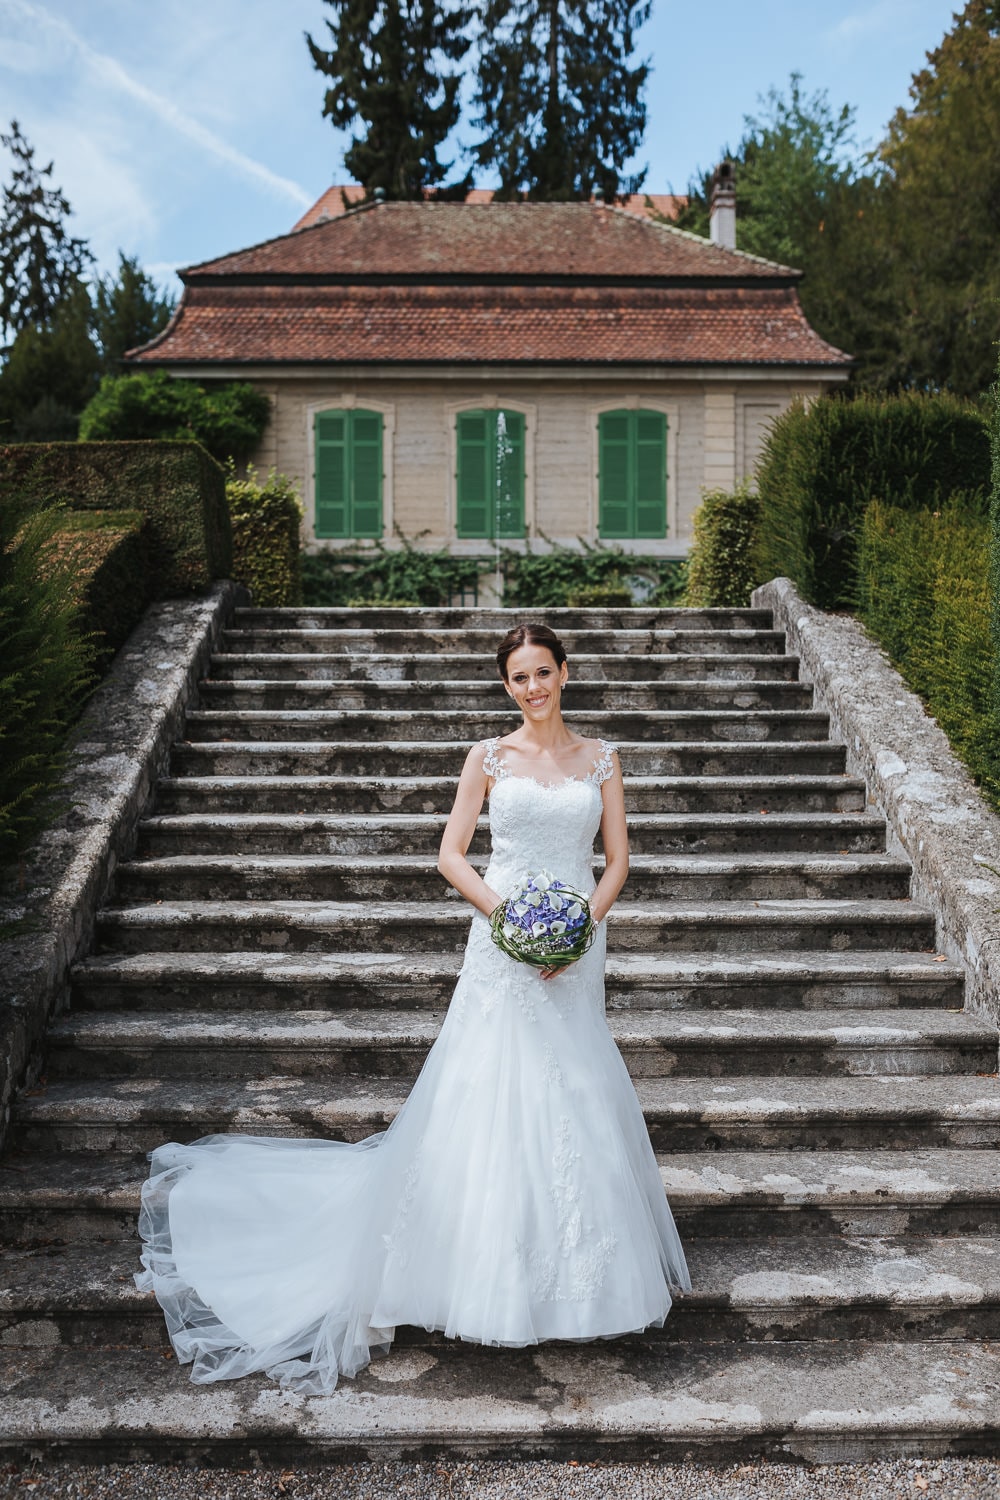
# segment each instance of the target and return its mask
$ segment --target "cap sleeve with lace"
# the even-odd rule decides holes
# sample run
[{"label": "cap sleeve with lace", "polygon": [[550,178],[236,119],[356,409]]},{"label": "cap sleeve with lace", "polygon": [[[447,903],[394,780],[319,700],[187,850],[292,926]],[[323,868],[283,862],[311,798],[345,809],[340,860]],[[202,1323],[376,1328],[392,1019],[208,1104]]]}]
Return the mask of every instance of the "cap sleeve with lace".
[{"label": "cap sleeve with lace", "polygon": [[499,752],[500,737],[493,737],[483,742],[483,772],[495,782],[509,774],[509,770]]},{"label": "cap sleeve with lace", "polygon": [[599,754],[594,763],[591,778],[596,785],[600,786],[614,774],[614,766],[612,758],[619,748],[616,744],[601,739],[598,741],[599,747]]}]

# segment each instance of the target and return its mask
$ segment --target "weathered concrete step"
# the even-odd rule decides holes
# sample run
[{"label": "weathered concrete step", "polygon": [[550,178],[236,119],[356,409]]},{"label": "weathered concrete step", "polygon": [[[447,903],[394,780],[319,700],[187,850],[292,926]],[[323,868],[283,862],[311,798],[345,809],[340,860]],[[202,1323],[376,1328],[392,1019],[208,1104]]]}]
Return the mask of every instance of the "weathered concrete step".
[{"label": "weathered concrete step", "polygon": [[[266,1079],[277,1074],[305,1078],[415,1078],[439,1032],[443,1014],[426,1010],[407,1011],[365,1010],[253,1012],[249,1015],[209,1012],[72,1014],[52,1024],[47,1039],[47,1077],[52,1080],[80,1078]],[[997,1029],[967,1014],[924,1010],[897,1010],[889,1017],[851,1011],[616,1011],[609,1015],[609,1028],[633,1077],[846,1076],[961,1074],[995,1072],[998,1052]]]},{"label": "weathered concrete step", "polygon": [[[497,674],[494,662],[481,656],[446,652],[359,655],[349,652],[310,652],[215,653],[211,658],[209,675],[213,680],[280,679],[288,681],[313,680],[345,680],[379,682],[415,682],[450,680],[482,680]],[[572,664],[573,683],[694,680],[722,680],[733,682],[780,679],[797,681],[800,662],[798,656],[761,653],[632,655],[606,652],[588,655],[574,653]]]},{"label": "weathered concrete step", "polygon": [[[911,1237],[862,1241],[815,1235],[771,1240],[700,1239],[686,1247],[693,1290],[677,1296],[665,1327],[648,1332],[641,1343],[697,1344],[701,1342],[766,1343],[792,1340],[869,1339],[919,1340],[994,1339],[1000,1336],[1000,1248],[991,1237]],[[139,1263],[134,1245],[120,1242],[9,1249],[0,1253],[0,1343],[6,1349],[36,1350],[39,1345],[161,1347],[169,1342],[156,1298],[136,1290],[131,1278]],[[409,1326],[396,1335],[397,1348],[429,1350],[447,1358],[448,1343],[441,1335]],[[619,1342],[626,1348],[639,1341],[626,1336]]]},{"label": "weathered concrete step", "polygon": [[[300,629],[314,632],[334,628],[352,631],[425,628],[444,632],[450,636],[468,629],[494,638],[533,616],[522,608],[484,607],[372,607],[328,606],[268,607],[240,607],[233,613],[233,624],[240,628]],[[582,629],[613,632],[615,636],[628,631],[643,632],[696,628],[719,631],[771,628],[772,612],[744,607],[703,608],[635,606],[626,608],[558,607],[546,610],[545,617],[560,636]]]},{"label": "weathered concrete step", "polygon": [[[385,741],[380,744],[330,744],[313,740],[288,744],[246,741],[238,744],[213,742],[183,743],[173,746],[171,764],[174,775],[215,776],[323,775],[348,777],[441,775],[457,779],[470,745],[468,740],[436,741]],[[751,774],[827,776],[841,774],[845,769],[846,747],[824,740],[756,743],[694,742],[659,745],[618,740],[623,768],[630,776],[717,777]]]},{"label": "weathered concrete step", "polygon": [[[1000,1144],[1000,1080],[993,1076],[733,1077],[722,1083],[708,1078],[639,1078],[635,1083],[654,1149],[659,1151],[758,1150],[847,1150],[944,1147],[995,1150]],[[188,1141],[217,1132],[359,1140],[387,1127],[404,1100],[409,1085],[401,1080],[342,1077],[335,1082],[274,1076],[264,1080],[204,1080],[111,1079],[50,1083],[19,1098],[9,1137],[14,1150],[105,1152],[149,1151],[166,1140]]]},{"label": "weathered concrete step", "polygon": [[[209,709],[189,711],[185,725],[186,741],[203,743],[236,740],[292,744],[316,740],[344,744],[437,739],[452,742],[461,734],[477,740],[509,733],[517,725],[509,708],[490,710],[472,708],[468,711],[448,709],[369,710],[219,711]],[[824,740],[829,730],[829,717],[825,712],[811,709],[767,709],[740,711],[721,708],[703,711],[567,710],[563,716],[571,729],[586,736],[669,743],[697,741],[751,742]]]},{"label": "weathered concrete step", "polygon": [[[190,854],[145,859],[119,865],[115,879],[116,900],[123,902],[214,899],[235,900],[379,900],[461,899],[437,872],[434,855],[249,855],[240,857]],[[805,899],[899,899],[909,896],[911,866],[886,854],[820,855],[746,853],[737,857],[716,855],[632,855],[626,893],[630,900]],[[487,856],[479,854],[474,862],[484,870]],[[595,875],[603,868],[603,858],[595,860]]]},{"label": "weathered concrete step", "polygon": [[828,1463],[899,1456],[995,1453],[1000,1449],[1000,1343],[898,1341],[677,1345],[649,1338],[504,1350],[449,1343],[430,1351],[401,1346],[330,1397],[283,1397],[265,1376],[200,1388],[157,1349],[96,1351],[86,1348],[10,1352],[0,1359],[0,1395],[5,1411],[0,1450],[9,1460],[30,1461],[39,1453],[63,1462],[182,1462],[249,1467],[259,1462],[287,1465],[371,1459],[504,1456],[616,1461],[639,1459],[730,1461],[768,1455],[780,1460]]},{"label": "weathered concrete step", "polygon": [[[169,902],[144,906],[106,908],[97,915],[97,951],[222,951],[297,952],[374,951],[397,952],[403,960],[411,953],[465,950],[469,922],[449,902],[394,903],[302,902],[289,900]],[[619,951],[654,953],[679,950],[736,953],[784,950],[928,949],[934,946],[934,914],[907,901],[767,901],[676,902],[667,909],[620,901],[608,918],[609,942]]]},{"label": "weathered concrete step", "polygon": [[[246,714],[289,711],[293,717],[318,711],[395,713],[460,711],[464,713],[499,712],[509,719],[511,701],[498,677],[461,681],[384,682],[285,680],[202,681],[199,690],[203,708],[217,712]],[[814,704],[812,686],[784,680],[732,683],[708,681],[630,682],[603,682],[572,680],[563,691],[564,706],[578,712],[627,714],[638,711],[675,712],[810,710]]]},{"label": "weathered concrete step", "polygon": [[[342,1008],[438,1009],[450,1002],[461,961],[459,950],[398,956],[381,953],[147,952],[90,957],[73,968],[73,1005],[87,1009],[163,1010],[175,1008],[252,1011],[282,1009],[329,1011]],[[605,968],[608,1010],[842,1009],[871,1011],[962,1007],[964,973],[941,954],[872,950],[853,952],[831,950],[775,953],[753,951],[735,954],[673,952],[668,956],[612,952]]]},{"label": "weathered concrete step", "polygon": [[[699,1238],[728,1235],[740,1238],[844,1234],[855,1238],[918,1235],[995,1236],[1000,1228],[1000,1154],[991,1151],[936,1149],[860,1151],[719,1151],[658,1154],[659,1166],[666,1193],[687,1246]],[[149,1168],[144,1154],[94,1156],[75,1152],[54,1157],[8,1154],[0,1170],[0,1236],[8,1245],[136,1239],[140,1189]]]},{"label": "weathered concrete step", "polygon": [[[156,806],[158,814],[195,812],[326,813],[340,812],[354,816],[375,813],[439,813],[449,810],[458,779],[432,776],[408,777],[298,776],[166,777],[157,786]],[[626,777],[625,784],[626,809],[633,814],[640,812],[851,812],[864,810],[867,790],[861,778],[841,776]]]},{"label": "weathered concrete step", "polygon": [[[430,629],[414,624],[404,628],[356,629],[344,628],[290,629],[258,627],[226,629],[221,638],[226,654],[293,653],[411,656],[415,654],[465,654],[485,664],[495,663],[495,649],[504,630],[482,629]],[[586,627],[570,629],[560,636],[571,660],[577,655],[709,655],[784,654],[785,633],[764,627],[731,630],[703,628],[693,624],[681,629],[620,630]]]},{"label": "weathered concrete step", "polygon": [[[140,823],[137,846],[141,855],[224,854],[241,855],[264,854],[437,854],[446,819],[444,814],[390,814],[370,816],[190,813],[149,817]],[[885,852],[885,823],[880,814],[848,813],[634,814],[629,824],[630,846],[635,854],[721,853],[726,854],[797,852],[801,853],[860,854]],[[489,846],[488,825],[484,816],[470,845],[473,854],[485,854]]]}]

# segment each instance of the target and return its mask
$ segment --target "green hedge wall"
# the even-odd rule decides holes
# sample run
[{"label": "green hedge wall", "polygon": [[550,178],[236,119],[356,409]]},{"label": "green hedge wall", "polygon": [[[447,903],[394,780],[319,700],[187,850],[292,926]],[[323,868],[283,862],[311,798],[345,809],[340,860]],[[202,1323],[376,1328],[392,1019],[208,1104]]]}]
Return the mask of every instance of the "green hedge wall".
[{"label": "green hedge wall", "polygon": [[994,652],[990,629],[991,595],[988,568],[990,522],[977,510],[952,499],[938,511],[909,511],[875,501],[868,506],[862,522],[858,559],[858,615],[891,658],[910,687],[921,696],[958,754],[993,802],[1000,800],[1000,723],[992,696]]},{"label": "green hedge wall", "polygon": [[421,551],[408,542],[396,550],[377,543],[371,548],[356,552],[332,551],[305,555],[302,566],[304,603],[315,607],[398,605],[445,606],[462,591],[475,592],[479,575],[488,564],[476,558],[456,557],[443,550]]},{"label": "green hedge wall", "polygon": [[617,547],[600,544],[583,544],[580,549],[556,545],[546,552],[515,552],[507,549],[502,555],[505,607],[540,609],[603,601],[605,608],[627,596],[630,603],[663,606],[679,603],[685,585],[686,565],[685,560],[630,554]]},{"label": "green hedge wall", "polygon": [[990,515],[991,527],[989,549],[990,608],[992,628],[993,660],[991,677],[993,684],[993,706],[997,724],[1000,728],[1000,381],[992,390],[992,415],[991,428],[992,450],[992,488],[990,504]]},{"label": "green hedge wall", "polygon": [[232,574],[232,540],[223,469],[195,442],[135,442],[23,444],[0,447],[0,504],[13,501],[39,511],[55,504],[74,510],[104,511],[119,508],[141,511],[146,519],[146,543],[153,597],[179,595],[207,587],[213,579]]},{"label": "green hedge wall", "polygon": [[261,484],[252,468],[244,480],[229,476],[225,485],[233,535],[233,578],[249,587],[255,606],[277,607],[302,604],[301,535],[302,505],[289,479],[272,473]]},{"label": "green hedge wall", "polygon": [[849,609],[855,600],[859,537],[865,509],[873,498],[903,509],[938,509],[948,495],[962,490],[971,506],[984,504],[990,481],[989,427],[983,411],[949,394],[925,396],[912,394],[890,397],[863,395],[851,400],[826,397],[808,407],[796,403],[772,426],[756,476],[761,508],[759,563],[761,577],[789,576],[809,601],[824,609]]},{"label": "green hedge wall", "polygon": [[43,565],[48,573],[60,569],[66,574],[79,608],[78,625],[84,636],[92,640],[97,667],[103,668],[140,619],[151,597],[146,518],[138,511],[65,511],[47,546]]},{"label": "green hedge wall", "polygon": [[757,560],[761,506],[758,495],[745,484],[732,492],[722,490],[705,492],[693,519],[693,543],[689,557],[685,604],[696,607],[747,607],[752,590],[762,581]]}]

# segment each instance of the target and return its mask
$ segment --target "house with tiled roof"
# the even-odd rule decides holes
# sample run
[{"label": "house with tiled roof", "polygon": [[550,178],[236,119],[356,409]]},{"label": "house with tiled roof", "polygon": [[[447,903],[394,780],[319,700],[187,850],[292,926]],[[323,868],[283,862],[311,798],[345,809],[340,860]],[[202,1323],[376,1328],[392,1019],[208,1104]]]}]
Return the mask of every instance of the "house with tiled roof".
[{"label": "house with tiled roof", "polygon": [[293,477],[305,501],[307,542],[337,548],[364,539],[409,537],[459,552],[483,552],[495,542],[602,540],[646,554],[683,555],[690,542],[692,517],[704,488],[729,488],[751,473],[770,422],[797,397],[810,399],[846,380],[851,360],[810,328],[798,299],[800,272],[736,251],[734,205],[721,193],[709,240],[679,231],[661,211],[581,203],[369,202],[353,207],[327,197],[289,235],[186,269],[181,303],[165,332],[129,357],[131,365],[206,380],[246,379],[268,394],[273,413],[255,462]]}]

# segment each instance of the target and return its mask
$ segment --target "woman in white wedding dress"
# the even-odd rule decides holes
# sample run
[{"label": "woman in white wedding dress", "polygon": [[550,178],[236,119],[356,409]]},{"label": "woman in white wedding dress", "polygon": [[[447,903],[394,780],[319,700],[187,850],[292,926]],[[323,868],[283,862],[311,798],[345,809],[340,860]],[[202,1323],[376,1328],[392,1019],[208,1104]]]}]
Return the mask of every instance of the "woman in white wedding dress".
[{"label": "woman in white wedding dress", "polygon": [[[524,721],[513,734],[474,746],[466,761],[441,847],[439,869],[475,909],[465,959],[442,1029],[407,1100],[386,1132],[358,1143],[223,1135],[157,1148],[142,1200],[143,1265],[136,1284],[157,1294],[178,1359],[192,1362],[192,1380],[206,1382],[262,1371],[305,1393],[325,1393],[389,1348],[397,1325],[414,1325],[490,1345],[523,1347],[544,1339],[592,1339],[662,1325],[671,1304],[670,1288],[689,1288],[687,1268],[634,1089],[606,1025],[604,1006],[605,921],[628,873],[628,852],[622,777],[613,745],[573,734],[562,719],[559,699],[568,674],[563,646],[545,626],[527,625],[509,633],[497,653],[501,676]],[[524,876],[542,869],[588,894],[599,932],[589,952],[563,971],[540,971],[510,958],[492,943],[488,915]],[[493,853],[483,878],[465,858],[486,795]],[[596,889],[592,869],[593,841],[600,827],[607,863]]]}]

